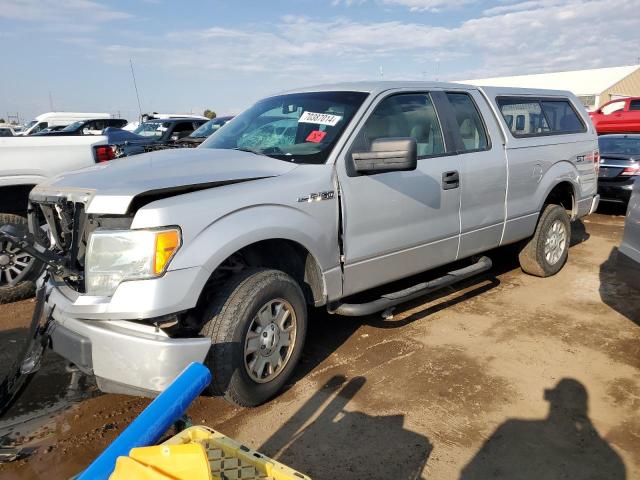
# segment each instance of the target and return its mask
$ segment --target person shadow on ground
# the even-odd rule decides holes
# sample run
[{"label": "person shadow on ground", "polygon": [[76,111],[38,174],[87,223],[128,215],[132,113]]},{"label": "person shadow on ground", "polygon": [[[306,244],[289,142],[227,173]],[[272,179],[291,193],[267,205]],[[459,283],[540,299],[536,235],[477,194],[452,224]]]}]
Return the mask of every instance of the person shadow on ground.
[{"label": "person shadow on ground", "polygon": [[404,428],[404,415],[394,414],[375,416],[345,408],[366,382],[365,377],[355,377],[348,381],[342,375],[335,375],[299,409],[294,415],[258,449],[265,454],[308,475],[315,480],[330,479],[379,479],[412,480],[422,478],[422,473],[433,447],[428,438]]},{"label": "person shadow on ground", "polygon": [[511,419],[500,425],[475,456],[462,470],[460,480],[508,479],[513,480],[552,480],[559,479],[582,480],[623,480],[627,477],[624,464],[618,455],[598,433],[588,416],[588,396],[585,386],[575,379],[565,378],[560,380],[554,389],[545,390],[544,398],[550,403],[549,414],[545,420],[527,420]]}]

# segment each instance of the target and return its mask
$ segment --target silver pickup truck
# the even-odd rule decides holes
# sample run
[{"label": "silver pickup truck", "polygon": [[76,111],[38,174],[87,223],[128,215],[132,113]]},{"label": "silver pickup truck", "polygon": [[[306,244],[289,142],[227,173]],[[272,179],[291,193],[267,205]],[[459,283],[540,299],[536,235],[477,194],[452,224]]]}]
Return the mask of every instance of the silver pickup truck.
[{"label": "silver pickup truck", "polygon": [[[31,225],[48,224],[51,255],[62,262],[45,277],[52,349],[95,377],[102,391],[150,394],[163,390],[190,361],[204,362],[213,372],[212,393],[238,405],[255,406],[274,396],[290,378],[301,355],[307,329],[309,307],[325,307],[330,313],[367,316],[490,268],[491,260],[478,254],[498,246],[520,242],[520,262],[524,272],[543,277],[557,273],[566,263],[570,241],[570,221],[591,213],[597,206],[597,139],[588,115],[574,95],[563,91],[479,87],[440,83],[373,82],[311,87],[264,98],[228,123],[196,149],[154,152],[61,175],[36,187],[31,193]],[[455,262],[450,273],[400,291],[387,291],[385,284]],[[383,294],[360,302],[356,294],[375,288]]]}]

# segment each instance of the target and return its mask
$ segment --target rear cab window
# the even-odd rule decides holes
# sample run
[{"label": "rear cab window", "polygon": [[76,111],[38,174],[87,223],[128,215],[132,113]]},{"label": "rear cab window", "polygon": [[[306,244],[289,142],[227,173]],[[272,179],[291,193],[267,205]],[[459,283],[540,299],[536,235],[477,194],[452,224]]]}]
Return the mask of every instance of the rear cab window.
[{"label": "rear cab window", "polygon": [[510,131],[514,137],[529,137],[577,133],[582,133],[588,131],[585,124],[571,103],[568,98],[521,97],[501,96],[496,99],[501,113]]}]

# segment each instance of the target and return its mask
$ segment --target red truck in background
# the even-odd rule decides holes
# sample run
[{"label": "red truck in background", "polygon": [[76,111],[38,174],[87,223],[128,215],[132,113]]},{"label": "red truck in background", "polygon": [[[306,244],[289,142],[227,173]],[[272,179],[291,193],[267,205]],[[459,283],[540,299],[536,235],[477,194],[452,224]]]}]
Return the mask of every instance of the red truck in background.
[{"label": "red truck in background", "polygon": [[640,133],[640,97],[632,97],[613,100],[605,104],[594,112],[589,112],[590,116],[598,134],[609,133]]}]

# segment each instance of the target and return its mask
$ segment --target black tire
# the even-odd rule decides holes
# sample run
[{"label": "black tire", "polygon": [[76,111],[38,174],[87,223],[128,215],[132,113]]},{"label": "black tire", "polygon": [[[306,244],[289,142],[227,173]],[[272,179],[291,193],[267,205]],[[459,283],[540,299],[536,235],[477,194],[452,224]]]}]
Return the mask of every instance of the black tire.
[{"label": "black tire", "polygon": [[[24,299],[33,296],[35,289],[35,280],[38,276],[35,272],[36,270],[41,271],[41,267],[34,262],[32,266],[26,280],[20,282],[15,285],[9,285],[4,275],[4,272],[0,271],[0,304],[8,303]],[[26,225],[27,221],[25,218],[17,215],[0,213],[0,225],[10,224],[21,225]]]},{"label": "black tire", "polygon": [[[226,282],[212,300],[205,312],[205,322],[200,335],[209,336],[213,342],[205,362],[212,374],[213,379],[207,393],[222,396],[229,402],[238,406],[249,407],[260,405],[273,397],[285,386],[301,356],[307,328],[307,308],[303,292],[295,280],[287,274],[277,270],[257,268],[251,268],[238,273]],[[261,383],[252,379],[245,364],[245,344],[250,327],[255,326],[254,320],[258,312],[267,304],[276,299],[283,299],[292,307],[295,317],[295,339],[286,360],[278,373],[272,380]]]},{"label": "black tire", "polygon": [[[566,211],[562,206],[556,205],[546,205],[540,217],[533,236],[528,240],[522,249],[519,254],[519,260],[522,270],[531,275],[542,277],[546,277],[554,275],[559,272],[567,261],[571,234],[570,221]],[[545,253],[545,245],[551,230],[556,224],[557,221],[564,229],[565,239],[561,254],[556,261],[549,261],[548,257]]]}]

